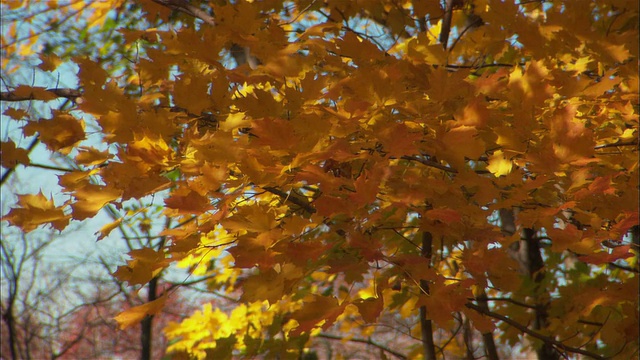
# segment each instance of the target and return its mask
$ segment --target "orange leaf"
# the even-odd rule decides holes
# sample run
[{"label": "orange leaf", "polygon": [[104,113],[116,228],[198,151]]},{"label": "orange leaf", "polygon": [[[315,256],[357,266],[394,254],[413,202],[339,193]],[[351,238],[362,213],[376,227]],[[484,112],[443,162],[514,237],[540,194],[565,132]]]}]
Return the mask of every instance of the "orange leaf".
[{"label": "orange leaf", "polygon": [[101,164],[105,162],[109,159],[113,157],[108,151],[99,151],[93,148],[83,146],[78,148],[78,154],[75,159],[78,164],[85,165],[97,165]]},{"label": "orange leaf", "polygon": [[284,276],[279,275],[273,268],[266,271],[251,276],[243,282],[242,286],[243,290],[242,301],[259,301],[266,300],[272,304],[281,299],[284,293]]},{"label": "orange leaf", "polygon": [[123,219],[124,218],[119,218],[119,219],[104,226],[95,234],[99,234],[97,241],[98,241],[103,239],[110,234],[111,231],[116,228],[120,225]]},{"label": "orange leaf", "polygon": [[594,153],[595,142],[593,138],[593,130],[586,128],[582,120],[576,118],[577,106],[568,106],[557,110],[551,124],[551,138],[554,140],[553,145],[553,149],[556,156],[560,161],[567,163],[583,159],[591,158]]},{"label": "orange leaf", "polygon": [[303,308],[294,312],[291,316],[291,318],[296,320],[299,325],[291,333],[294,337],[304,332],[308,332],[321,322],[323,322],[321,326],[325,329],[332,325],[337,317],[343,313],[347,303],[339,304],[337,298],[315,295],[309,295],[313,298],[309,301],[305,301]]},{"label": "orange leaf", "polygon": [[118,323],[121,330],[129,327],[143,320],[146,316],[158,314],[164,307],[167,298],[166,294],[157,299],[142,305],[128,309],[119,314],[114,318]]},{"label": "orange leaf", "polygon": [[623,78],[618,76],[613,76],[616,70],[612,70],[607,72],[602,76],[598,78],[597,82],[594,83],[586,87],[581,93],[586,96],[591,97],[597,97],[603,94],[608,91],[612,91],[616,85],[622,82]]},{"label": "orange leaf", "polygon": [[617,220],[617,223],[613,226],[612,231],[615,235],[617,232],[618,236],[622,236],[628,232],[632,227],[639,224],[639,219],[640,215],[637,210],[633,212],[625,211],[620,220]]},{"label": "orange leaf", "polygon": [[489,317],[479,313],[472,309],[464,308],[463,311],[465,314],[472,322],[474,327],[483,334],[491,332],[495,329],[495,325]]},{"label": "orange leaf", "polygon": [[41,58],[42,62],[38,67],[44,71],[53,71],[62,63],[62,59],[55,54],[51,53],[47,55],[42,55]]},{"label": "orange leaf", "polygon": [[59,151],[60,153],[67,154],[71,151],[72,147],[85,138],[84,125],[83,121],[72,116],[61,112],[55,112],[53,118],[49,120],[45,119],[41,119],[37,121],[30,122],[22,128],[26,136],[31,136],[38,132],[40,141],[46,145],[51,151]]},{"label": "orange leaf", "polygon": [[205,212],[214,209],[207,197],[199,195],[198,193],[187,188],[179,188],[171,194],[169,198],[165,199],[165,205],[169,208],[178,210],[179,213],[184,213],[188,214]]},{"label": "orange leaf", "polygon": [[128,262],[128,265],[119,266],[113,274],[113,276],[123,282],[127,282],[130,286],[135,285],[143,285],[149,282],[153,277],[153,266],[148,262],[143,262],[135,259]]},{"label": "orange leaf", "polygon": [[58,176],[58,184],[63,187],[68,191],[72,191],[79,188],[83,187],[89,183],[89,178],[97,172],[94,170],[92,171],[72,171]]},{"label": "orange leaf", "polygon": [[19,120],[23,118],[28,116],[28,114],[25,110],[12,108],[8,107],[3,113],[5,115],[10,117],[15,120]]},{"label": "orange leaf", "polygon": [[273,149],[292,149],[298,144],[298,139],[290,122],[279,118],[264,118],[253,122],[252,131],[257,137],[256,143],[266,146],[269,146]]},{"label": "orange leaf", "polygon": [[23,231],[28,232],[33,230],[40,225],[50,223],[56,230],[63,230],[69,223],[70,216],[64,214],[63,209],[55,207],[52,200],[48,199],[40,192],[37,194],[18,195],[18,205],[21,207],[12,209],[8,214],[0,219],[9,221],[12,225],[20,227]]},{"label": "orange leaf", "polygon": [[122,281],[127,281],[131,285],[142,285],[147,283],[163,269],[167,264],[164,253],[148,248],[139,249],[130,251],[129,254],[133,259],[128,261],[126,266],[119,266],[113,275]]},{"label": "orange leaf", "polygon": [[432,220],[436,220],[444,222],[446,224],[450,224],[456,222],[460,222],[462,219],[460,213],[455,210],[444,208],[440,208],[438,209],[434,209],[426,211],[425,215],[428,219]]},{"label": "orange leaf", "polygon": [[572,224],[568,224],[565,228],[566,229],[550,228],[547,229],[547,234],[552,240],[552,244],[551,249],[556,252],[561,252],[568,249],[577,250],[572,247],[576,245],[581,242],[583,232],[579,230],[576,226]]},{"label": "orange leaf", "polygon": [[114,188],[90,184],[88,184],[83,187],[76,190],[73,194],[77,201],[71,205],[73,210],[73,218],[77,220],[83,220],[93,216],[107,204],[121,197],[122,195],[122,191]]},{"label": "orange leaf", "polygon": [[354,303],[358,308],[360,314],[366,323],[375,323],[380,314],[383,309],[383,298],[379,298],[357,299]]},{"label": "orange leaf", "polygon": [[171,151],[165,141],[161,138],[151,138],[146,135],[142,136],[135,134],[134,137],[134,141],[130,142],[127,150],[127,156],[144,162],[149,165],[167,165],[168,158],[171,152]]},{"label": "orange leaf", "polygon": [[17,97],[24,98],[28,98],[36,100],[42,100],[47,101],[52,100],[57,98],[58,96],[48,91],[43,87],[33,87],[25,85],[19,85],[13,92]]},{"label": "orange leaf", "polygon": [[0,150],[0,164],[7,169],[15,167],[19,164],[28,165],[30,161],[29,158],[29,151],[25,149],[21,148],[17,148],[15,144],[11,139],[6,142],[2,142]]},{"label": "orange leaf", "polygon": [[415,144],[421,140],[423,134],[415,132],[411,132],[405,124],[395,124],[390,126],[385,123],[384,126],[378,134],[378,138],[383,145],[384,151],[388,152],[390,156],[399,157],[406,155],[410,155],[419,153]]},{"label": "orange leaf", "polygon": [[464,164],[465,158],[476,159],[484,153],[485,149],[485,143],[477,136],[478,132],[475,127],[462,125],[452,129],[443,134],[441,139],[443,146],[438,149],[438,156],[448,161],[455,167],[462,167]]},{"label": "orange leaf", "polygon": [[442,278],[438,277],[435,282],[431,282],[430,287],[430,295],[420,295],[419,299],[415,306],[416,308],[420,306],[426,306],[427,310],[427,316],[439,325],[443,327],[450,323],[454,319],[452,313],[464,309],[468,298],[472,296],[470,286],[474,284],[474,280],[468,279],[452,284],[446,285],[442,282]]}]

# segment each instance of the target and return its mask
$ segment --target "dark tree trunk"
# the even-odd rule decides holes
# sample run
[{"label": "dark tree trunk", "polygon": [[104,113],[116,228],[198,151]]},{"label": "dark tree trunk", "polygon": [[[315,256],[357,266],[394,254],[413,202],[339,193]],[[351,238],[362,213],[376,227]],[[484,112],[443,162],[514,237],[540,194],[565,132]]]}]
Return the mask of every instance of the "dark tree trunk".
[{"label": "dark tree trunk", "polygon": [[[436,360],[435,350],[435,346],[433,338],[433,332],[432,321],[427,318],[427,310],[426,306],[421,306],[419,310],[421,330],[421,336],[425,360]],[[432,253],[432,234],[428,232],[423,232],[422,237],[422,256],[428,259],[430,264]],[[420,282],[421,290],[425,295],[429,295],[429,285],[427,281],[421,280]]]},{"label": "dark tree trunk", "polygon": [[[499,360],[499,358],[494,338],[492,332],[485,332],[487,333],[482,333],[482,337],[485,348],[486,355],[489,360]],[[486,293],[483,292],[477,298],[478,306],[484,310],[489,311],[489,307],[488,305]]]},{"label": "dark tree trunk", "polygon": [[[547,310],[549,302],[539,300],[542,294],[545,290],[542,283],[544,276],[544,267],[539,240],[535,237],[536,231],[530,228],[522,228],[520,240],[511,245],[509,251],[512,257],[518,262],[521,272],[532,279],[537,284],[532,295],[535,300],[535,314],[533,326],[534,330],[543,330],[547,325],[547,321],[548,315]],[[501,209],[500,215],[502,231],[506,234],[514,234],[517,228],[515,220],[517,214],[512,210]],[[555,349],[551,343],[544,343],[536,351],[539,360],[556,360],[560,359],[560,355]]]},{"label": "dark tree trunk", "polygon": [[[141,359],[144,360],[151,360],[152,356],[152,350],[153,332],[153,323],[154,315],[148,315],[142,320],[141,327],[141,346],[142,344]],[[148,288],[148,303],[157,299],[157,291],[158,277],[152,279],[149,283]]]}]

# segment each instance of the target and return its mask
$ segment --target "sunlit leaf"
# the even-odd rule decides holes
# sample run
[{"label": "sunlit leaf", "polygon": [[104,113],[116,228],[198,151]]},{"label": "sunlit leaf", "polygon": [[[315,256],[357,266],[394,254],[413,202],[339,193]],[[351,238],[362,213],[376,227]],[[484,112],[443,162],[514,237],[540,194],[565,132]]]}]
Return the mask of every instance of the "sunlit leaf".
[{"label": "sunlit leaf", "polygon": [[152,301],[139,306],[134,307],[126,310],[121,313],[114,318],[117,322],[120,329],[125,329],[141,321],[147,316],[156,314],[160,312],[163,308],[165,304],[167,299],[167,295],[165,294],[159,298]]},{"label": "sunlit leaf", "polygon": [[18,207],[11,209],[8,214],[1,218],[7,221],[14,226],[18,226],[27,233],[44,224],[51,224],[52,227],[58,230],[63,230],[68,224],[71,216],[65,214],[63,209],[55,206],[53,200],[47,198],[40,192],[34,195],[29,194],[23,195],[18,195]]}]

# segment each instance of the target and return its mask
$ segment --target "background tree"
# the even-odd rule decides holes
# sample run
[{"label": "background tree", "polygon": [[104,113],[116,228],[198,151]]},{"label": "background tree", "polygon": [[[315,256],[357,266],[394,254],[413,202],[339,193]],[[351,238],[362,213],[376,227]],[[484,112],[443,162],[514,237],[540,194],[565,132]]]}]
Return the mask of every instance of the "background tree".
[{"label": "background tree", "polygon": [[[381,0],[356,2],[328,1],[190,2],[178,0],[142,1],[135,23],[113,24],[122,36],[111,42],[123,55],[122,70],[106,66],[99,54],[75,58],[82,93],[23,86],[2,93],[2,100],[75,98],[72,109],[54,112],[49,119],[34,120],[15,109],[4,113],[24,123],[23,136],[35,135],[52,151],[67,154],[77,165],[61,185],[70,198],[58,207],[42,196],[24,197],[4,219],[25,229],[49,223],[60,228],[70,219],[85,220],[109,205],[118,210],[129,200],[152,196],[164,197],[164,215],[176,223],[158,235],[164,240],[130,251],[131,261],[117,273],[121,280],[153,286],[157,274],[174,262],[207,279],[208,289],[234,300],[227,306],[208,304],[185,321],[168,325],[169,351],[201,358],[262,355],[296,359],[321,340],[353,334],[372,335],[387,319],[400,318],[391,328],[412,343],[393,350],[375,338],[368,344],[387,356],[434,359],[444,355],[493,358],[530,348],[544,359],[583,355],[595,358],[634,356],[638,351],[637,266],[638,7],[636,2],[503,2],[490,0],[431,2]],[[117,316],[123,328],[160,312],[171,293],[166,290]],[[135,6],[125,1],[107,1],[86,10],[87,25],[113,18],[106,4],[118,11]],[[86,144],[84,122],[93,124],[105,145]],[[13,160],[25,151],[3,144]]]}]

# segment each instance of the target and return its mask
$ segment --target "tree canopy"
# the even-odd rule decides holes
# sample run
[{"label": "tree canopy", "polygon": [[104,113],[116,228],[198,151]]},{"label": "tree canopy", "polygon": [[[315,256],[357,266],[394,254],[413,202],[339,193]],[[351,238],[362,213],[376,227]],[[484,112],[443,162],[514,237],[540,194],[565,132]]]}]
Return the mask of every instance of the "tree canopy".
[{"label": "tree canopy", "polygon": [[[27,34],[12,26],[2,36],[2,65],[4,116],[20,124],[23,138],[35,138],[52,152],[72,159],[73,169],[58,174],[62,203],[42,193],[23,194],[3,220],[27,232],[45,224],[62,231],[71,221],[89,219],[109,205],[118,210],[120,218],[96,231],[100,241],[134,212],[122,210],[128,201],[153,196],[164,200],[164,213],[178,224],[162,230],[163,248],[140,248],[114,274],[131,285],[144,286],[168,266],[178,264],[197,276],[212,276],[206,286],[235,301],[230,308],[207,305],[184,321],[166,327],[170,352],[203,359],[262,356],[300,359],[318,338],[369,338],[382,357],[437,359],[443,355],[498,358],[509,349],[533,349],[541,360],[577,356],[630,358],[638,354],[638,1],[558,1],[264,0],[260,1],[110,0],[104,1],[14,2],[2,5],[17,14],[35,9],[47,14],[42,30]],[[77,64],[78,88],[10,83],[12,73],[29,64],[20,59],[38,56],[40,70],[53,73],[61,63]],[[2,142],[3,179],[19,166],[30,166],[29,148],[10,138]],[[123,329],[161,310],[171,291],[120,314],[117,319]],[[48,102],[50,114],[33,119],[23,102]]]}]

